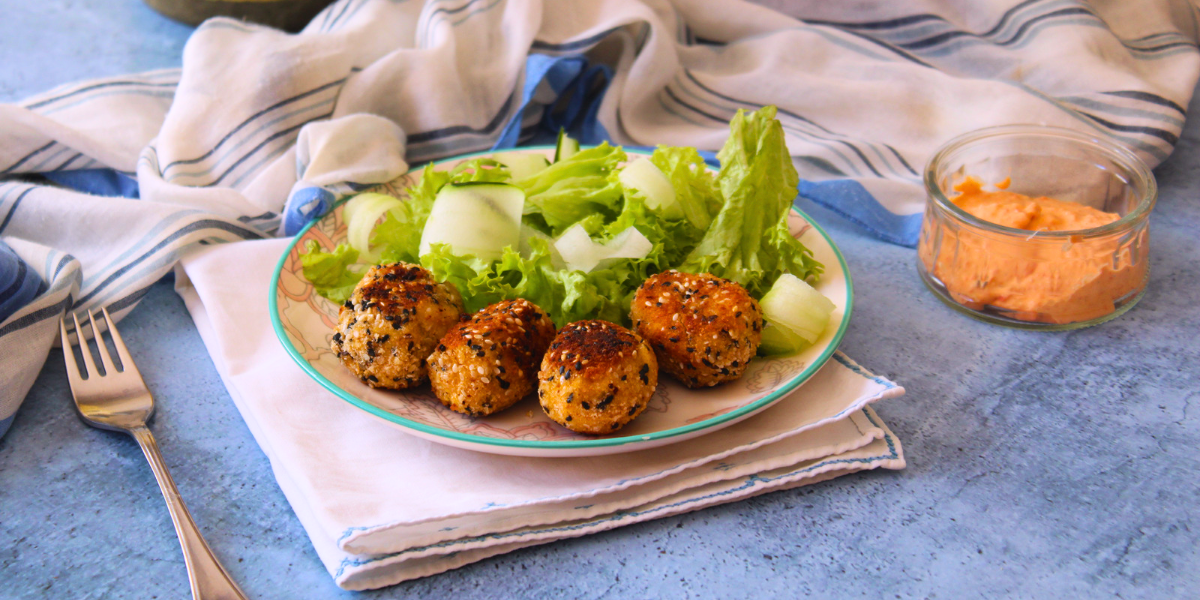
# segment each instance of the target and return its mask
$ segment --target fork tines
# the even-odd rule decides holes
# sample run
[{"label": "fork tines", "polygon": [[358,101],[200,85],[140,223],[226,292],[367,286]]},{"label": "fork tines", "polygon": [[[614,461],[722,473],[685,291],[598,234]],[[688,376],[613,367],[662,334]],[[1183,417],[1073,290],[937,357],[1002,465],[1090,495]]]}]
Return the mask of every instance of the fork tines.
[{"label": "fork tines", "polygon": [[[106,308],[102,308],[101,312],[105,328],[109,333],[116,351],[117,362],[110,353],[95,315],[91,309],[87,311],[91,333],[97,347],[103,371],[98,370],[83,329],[75,313],[69,315],[74,328],[70,335],[67,329],[67,316],[60,321],[60,330],[69,379],[73,387],[81,381],[95,377],[129,372],[138,373],[131,356]],[[79,369],[73,350],[72,335],[77,343],[84,362],[84,369]]]}]

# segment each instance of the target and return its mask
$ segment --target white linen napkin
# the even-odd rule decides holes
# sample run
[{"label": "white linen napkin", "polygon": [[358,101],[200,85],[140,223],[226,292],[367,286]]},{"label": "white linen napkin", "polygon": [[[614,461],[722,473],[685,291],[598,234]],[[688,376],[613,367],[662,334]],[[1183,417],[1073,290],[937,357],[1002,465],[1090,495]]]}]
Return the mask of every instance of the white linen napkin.
[{"label": "white linen napkin", "polygon": [[699,438],[640,452],[597,457],[542,459],[491,455],[443,446],[402,432],[337,398],[308,377],[283,350],[272,329],[267,303],[269,278],[288,240],[244,241],[200,249],[184,258],[177,270],[177,286],[238,409],[269,460],[278,482],[338,586],[366,590],[440,572],[514,549],[585,534],[815,482],[863,469],[904,468],[903,447],[867,404],[904,393],[901,387],[860,367],[840,352],[802,388],[756,417]]}]

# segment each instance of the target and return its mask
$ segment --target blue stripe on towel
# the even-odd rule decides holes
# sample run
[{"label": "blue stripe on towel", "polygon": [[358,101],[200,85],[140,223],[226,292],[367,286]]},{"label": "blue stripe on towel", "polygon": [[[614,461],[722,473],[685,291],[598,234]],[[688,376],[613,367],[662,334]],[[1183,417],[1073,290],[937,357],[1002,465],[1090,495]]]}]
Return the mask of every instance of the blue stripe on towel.
[{"label": "blue stripe on towel", "polygon": [[46,172],[43,176],[61,186],[81,192],[94,195],[113,197],[139,198],[139,189],[136,179],[112,169],[83,169],[79,170]]},{"label": "blue stripe on towel", "polygon": [[2,322],[35,299],[44,287],[43,282],[34,269],[30,268],[8,245],[0,240],[0,322]]}]

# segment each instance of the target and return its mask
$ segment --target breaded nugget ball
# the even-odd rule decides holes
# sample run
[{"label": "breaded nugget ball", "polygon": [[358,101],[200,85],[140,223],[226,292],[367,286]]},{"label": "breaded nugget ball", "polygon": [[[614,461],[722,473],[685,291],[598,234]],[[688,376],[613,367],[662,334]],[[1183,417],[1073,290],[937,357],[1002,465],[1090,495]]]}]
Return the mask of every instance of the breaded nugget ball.
[{"label": "breaded nugget ball", "polygon": [[564,327],[554,339],[541,364],[538,393],[541,406],[549,417],[572,431],[590,434],[607,434],[618,430],[644,410],[657,385],[658,368],[654,352],[638,335],[623,327],[600,319],[572,323]]},{"label": "breaded nugget ball", "polygon": [[376,388],[403,389],[420,385],[426,378],[426,359],[443,335],[460,320],[464,310],[462,298],[453,284],[436,282],[428,271],[418,266],[405,263],[395,263],[370,268],[340,310],[332,346],[335,353],[364,383]]},{"label": "breaded nugget ball", "polygon": [[707,274],[691,274],[670,270],[648,278],[638,289],[632,302],[631,315],[635,330],[653,346],[662,368],[690,388],[713,386],[740,378],[760,344],[763,318],[760,306],[740,284]]},{"label": "breaded nugget ball", "polygon": [[554,324],[545,312],[527,300],[517,299],[495,303],[474,314],[469,320],[449,330],[429,357],[429,376],[434,393],[443,404],[458,412],[472,416],[486,416],[511,406],[535,389],[539,365],[555,334]]}]

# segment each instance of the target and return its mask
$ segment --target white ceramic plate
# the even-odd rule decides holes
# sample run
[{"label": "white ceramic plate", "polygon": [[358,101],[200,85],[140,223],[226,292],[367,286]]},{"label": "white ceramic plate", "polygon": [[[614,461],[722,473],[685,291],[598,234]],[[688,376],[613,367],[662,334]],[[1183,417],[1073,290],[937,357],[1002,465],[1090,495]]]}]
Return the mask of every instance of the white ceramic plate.
[{"label": "white ceramic plate", "polygon": [[[298,254],[310,239],[327,249],[347,240],[341,204],[300,232],[282,257],[274,273],[269,300],[274,329],[286,350],[309,375],[338,397],[388,423],[420,437],[450,446],[490,453],[542,457],[587,456],[628,452],[684,441],[733,424],[763,410],[782,399],[812,376],[836,350],[848,325],[852,304],[852,284],[842,255],[827,234],[806,215],[795,210],[789,215],[792,231],[826,267],[817,288],[836,305],[829,327],[817,343],[795,356],[753,360],[741,379],[711,389],[689,390],[664,373],[646,410],[634,421],[611,436],[588,436],[571,432],[548,419],[532,394],[511,408],[492,416],[474,419],[449,410],[434,397],[428,385],[402,393],[374,389],[360,382],[340,361],[330,348],[339,306],[317,295],[303,275]],[[383,187],[381,191],[403,198],[403,191],[421,174],[417,171]],[[437,168],[447,169],[462,161],[489,153],[480,153],[439,162]],[[553,157],[553,148],[529,148],[521,150]]]}]

